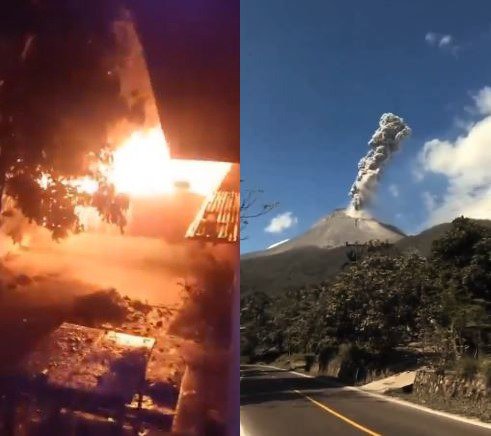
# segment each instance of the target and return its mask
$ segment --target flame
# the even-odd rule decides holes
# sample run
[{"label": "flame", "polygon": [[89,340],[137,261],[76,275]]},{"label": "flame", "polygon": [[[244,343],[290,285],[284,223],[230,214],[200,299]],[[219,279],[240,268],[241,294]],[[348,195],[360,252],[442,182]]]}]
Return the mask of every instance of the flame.
[{"label": "flame", "polygon": [[37,182],[42,189],[45,190],[47,189],[51,181],[51,177],[49,174],[45,173],[43,173],[39,179],[38,178]]},{"label": "flame", "polygon": [[98,182],[94,179],[86,176],[86,177],[79,178],[72,180],[69,182],[72,186],[76,187],[79,192],[85,192],[83,193],[93,194],[97,191],[99,187]]},{"label": "flame", "polygon": [[[125,55],[119,66],[119,74],[121,93],[131,107],[137,103],[135,99],[144,101],[144,122],[135,131],[135,125],[127,119],[123,119],[108,128],[107,144],[111,144],[111,162],[107,164],[105,150],[99,156],[95,154],[87,155],[82,168],[94,177],[58,177],[54,181],[54,176],[43,172],[37,181],[42,189],[47,190],[52,184],[60,182],[77,189],[79,193],[94,194],[99,190],[99,182],[103,179],[113,184],[117,193],[126,194],[131,198],[171,196],[180,186],[187,185],[190,192],[206,197],[212,196],[231,168],[231,163],[204,161],[171,159],[170,151],[159,121],[159,115],[142,47],[132,21],[130,14],[125,12],[115,24],[115,36]],[[75,212],[86,227],[90,226],[97,227],[102,220],[93,206],[76,205]],[[159,198],[157,202],[172,203],[172,198]]]},{"label": "flame", "polygon": [[[221,162],[172,159],[162,129],[158,126],[134,131],[115,148],[112,153],[112,159],[110,163],[96,163],[92,170],[100,172],[108,181],[114,185],[116,192],[126,194],[131,198],[171,196],[183,182],[187,185],[190,192],[209,198],[216,191],[231,167],[231,163]],[[85,176],[77,178],[60,178],[62,183],[76,188],[78,192],[91,195],[98,191],[99,183],[96,178]],[[75,212],[85,228],[100,229],[101,219],[95,208],[83,205],[76,205]],[[44,172],[38,180],[39,185],[45,190],[53,183],[53,176]],[[28,246],[30,241],[25,241]]]},{"label": "flame", "polygon": [[[132,197],[142,197],[172,194],[180,182],[184,182],[188,185],[191,192],[207,197],[216,190],[230,169],[231,163],[221,162],[171,159],[169,149],[160,126],[148,129],[135,131],[114,150],[112,164],[106,167],[100,166],[101,171],[115,187],[117,192],[126,194]],[[61,182],[74,187],[80,192],[93,194],[99,189],[97,180],[88,176],[66,179]],[[43,189],[47,189],[52,181],[52,176],[44,172],[37,182]]]},{"label": "flame", "polygon": [[160,127],[154,127],[149,129],[134,131],[113,153],[113,161],[111,166],[108,170],[108,178],[115,186],[117,191],[132,196],[149,196],[165,194],[171,194],[174,190],[177,182],[187,182],[191,191],[206,197],[216,190],[230,168],[231,164],[223,162],[215,162],[171,159],[169,150],[162,131]]},{"label": "flame", "polygon": [[[71,186],[77,189],[77,191],[89,194],[94,194],[98,190],[99,186],[97,181],[91,177],[85,176],[85,177],[65,179],[61,178],[61,182],[67,186]],[[40,177],[37,181],[40,187],[44,190],[48,189],[51,183],[53,183],[53,179],[51,175],[47,173],[42,173]]]}]

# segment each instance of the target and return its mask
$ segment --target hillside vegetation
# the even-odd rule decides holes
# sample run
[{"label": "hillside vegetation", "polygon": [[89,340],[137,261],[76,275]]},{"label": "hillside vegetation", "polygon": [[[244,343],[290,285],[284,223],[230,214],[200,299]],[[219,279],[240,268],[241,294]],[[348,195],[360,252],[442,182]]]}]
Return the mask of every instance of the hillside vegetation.
[{"label": "hillside vegetation", "polygon": [[[491,227],[488,222],[479,222],[461,217],[449,224],[433,228],[417,236],[403,239],[393,247],[374,243],[361,252],[346,256],[347,247],[323,252],[319,250],[303,251],[301,258],[294,261],[296,253],[284,253],[281,257],[291,256],[291,267],[282,269],[284,275],[308,265],[303,275],[313,281],[307,286],[291,286],[273,295],[265,291],[245,293],[241,301],[242,353],[253,360],[270,353],[312,353],[321,361],[340,353],[363,367],[368,362],[381,362],[397,350],[416,342],[432,364],[441,368],[451,367],[467,358],[479,358],[474,365],[476,371],[480,368],[490,374],[491,370],[485,359],[491,327]],[[276,260],[279,275],[279,255],[261,259],[268,260],[270,280],[274,278],[275,271],[270,261]],[[313,282],[324,273],[331,276],[331,280]],[[292,282],[300,283],[299,276],[292,276]],[[326,270],[316,265],[325,265]],[[338,263],[328,263],[335,259]]]}]

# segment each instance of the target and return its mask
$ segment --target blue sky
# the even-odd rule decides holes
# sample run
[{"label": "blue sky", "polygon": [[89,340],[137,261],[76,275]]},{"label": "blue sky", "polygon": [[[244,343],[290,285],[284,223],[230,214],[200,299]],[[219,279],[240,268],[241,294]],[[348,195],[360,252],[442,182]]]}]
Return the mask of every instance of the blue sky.
[{"label": "blue sky", "polygon": [[[491,84],[491,4],[488,0],[454,1],[310,0],[248,0],[241,3],[241,170],[244,187],[264,189],[260,201],[279,201],[279,207],[268,215],[251,221],[241,245],[241,252],[258,250],[302,232],[331,210],[348,205],[347,194],[356,174],[358,161],[367,151],[367,142],[376,128],[380,115],[385,112],[393,112],[403,117],[414,131],[384,172],[372,213],[378,218],[411,233],[460,213],[491,218],[491,205],[479,196],[491,190],[491,181],[481,166],[491,154],[491,144],[486,143],[488,129],[491,136]],[[290,226],[274,233],[266,231],[273,217],[288,213]],[[476,174],[471,181],[465,174]]]}]

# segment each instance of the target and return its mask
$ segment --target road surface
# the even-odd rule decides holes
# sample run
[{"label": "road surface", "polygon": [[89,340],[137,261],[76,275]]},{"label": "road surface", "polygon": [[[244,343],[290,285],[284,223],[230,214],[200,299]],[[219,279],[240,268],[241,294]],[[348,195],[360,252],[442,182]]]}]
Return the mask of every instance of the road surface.
[{"label": "road surface", "polygon": [[491,429],[458,421],[364,394],[356,390],[344,388],[333,380],[320,380],[269,367],[248,365],[241,367],[241,436],[303,436],[332,435],[349,436],[354,435],[439,436],[482,436],[491,434]]}]

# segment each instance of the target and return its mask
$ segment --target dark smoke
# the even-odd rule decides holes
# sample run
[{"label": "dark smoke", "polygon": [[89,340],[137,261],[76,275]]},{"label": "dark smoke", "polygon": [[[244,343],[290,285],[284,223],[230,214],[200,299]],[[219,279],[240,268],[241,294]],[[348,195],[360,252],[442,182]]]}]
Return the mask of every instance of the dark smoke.
[{"label": "dark smoke", "polygon": [[368,152],[360,161],[358,165],[358,173],[349,193],[351,200],[350,209],[353,211],[360,211],[366,208],[375,193],[383,169],[390,159],[393,153],[400,148],[402,140],[411,134],[411,130],[401,117],[390,113],[384,113],[381,117],[379,123],[379,128],[376,130],[368,144],[370,148]]}]

